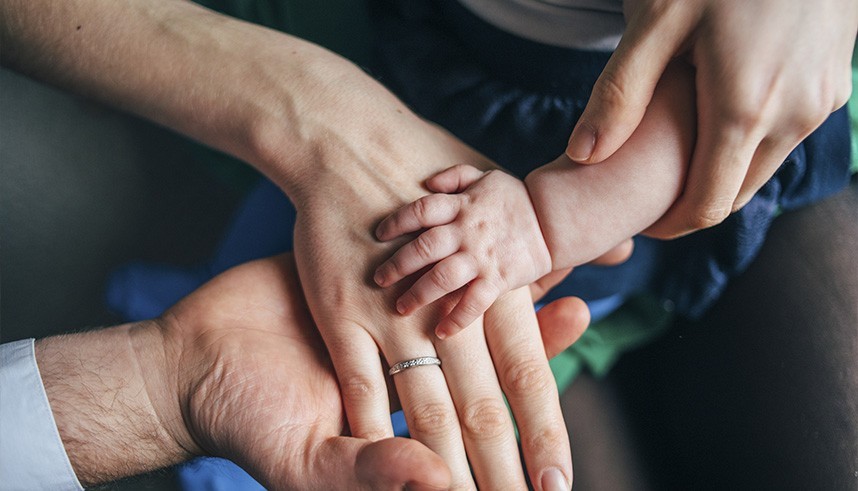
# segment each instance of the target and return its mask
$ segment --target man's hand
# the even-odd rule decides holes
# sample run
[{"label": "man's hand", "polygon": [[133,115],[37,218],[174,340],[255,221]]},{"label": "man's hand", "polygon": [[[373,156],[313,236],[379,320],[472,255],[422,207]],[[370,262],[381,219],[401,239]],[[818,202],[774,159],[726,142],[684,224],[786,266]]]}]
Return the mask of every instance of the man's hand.
[{"label": "man's hand", "polygon": [[791,150],[847,100],[851,90],[851,56],[858,27],[858,2],[851,0],[824,0],[811,3],[803,0],[683,0],[635,0],[624,2],[628,26],[623,39],[594,87],[593,95],[571,137],[566,154],[579,163],[600,163],[619,149],[639,125],[658,82],[671,59],[684,54],[696,68],[698,137],[684,192],[667,214],[646,233],[661,238],[675,237],[720,223],[733,211],[742,208],[779,167]]},{"label": "man's hand", "polygon": [[[291,254],[243,264],[215,278],[172,308],[161,319],[85,333],[44,339],[37,342],[37,360],[62,439],[79,479],[88,486],[177,463],[195,455],[218,455],[234,460],[270,489],[401,489],[404,484],[415,489],[445,488],[450,482],[450,474],[442,459],[415,440],[392,438],[372,442],[342,435],[347,433],[340,394],[326,351],[307,313]],[[547,306],[539,313],[549,357],[573,343],[588,323],[587,309],[579,299],[565,298]]]}]

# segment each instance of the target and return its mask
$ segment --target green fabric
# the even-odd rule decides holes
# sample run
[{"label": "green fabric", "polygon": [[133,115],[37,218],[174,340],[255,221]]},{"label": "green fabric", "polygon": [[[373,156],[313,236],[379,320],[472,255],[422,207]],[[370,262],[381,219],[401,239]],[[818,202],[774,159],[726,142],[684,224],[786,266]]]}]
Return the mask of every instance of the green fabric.
[{"label": "green fabric", "polygon": [[597,376],[604,376],[616,362],[623,353],[649,343],[668,330],[674,316],[666,309],[664,304],[649,296],[641,296],[629,300],[619,309],[601,321],[593,323],[577,342],[549,362],[561,393],[574,379],[584,369]]},{"label": "green fabric", "polygon": [[858,47],[853,50],[852,69],[852,78],[853,90],[848,103],[849,109],[852,133],[852,161],[851,170],[853,174],[858,173],[858,91],[853,89],[858,86]]}]

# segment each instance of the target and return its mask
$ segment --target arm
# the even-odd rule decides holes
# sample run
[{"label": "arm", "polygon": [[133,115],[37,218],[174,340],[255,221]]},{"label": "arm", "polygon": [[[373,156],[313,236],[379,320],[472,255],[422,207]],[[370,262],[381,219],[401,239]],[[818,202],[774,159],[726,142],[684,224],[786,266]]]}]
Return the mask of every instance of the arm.
[{"label": "arm", "polygon": [[[57,2],[50,0],[1,0],[0,5],[0,59],[4,65],[43,81],[143,116],[250,163],[290,193],[298,193],[315,152],[335,134],[353,134],[357,137],[372,137],[386,114],[405,109],[395,98],[352,64],[327,50],[294,37],[212,12],[191,2],[175,0],[76,0]],[[353,108],[357,114],[377,114],[382,117],[343,118],[343,108]],[[339,133],[331,133],[331,126],[336,124]]]},{"label": "arm", "polygon": [[575,165],[564,154],[557,160],[532,172],[525,180],[552,259],[553,269],[575,266],[592,260],[627,238],[643,231],[665,214],[680,194],[691,155],[695,135],[693,73],[683,62],[677,62],[670,66],[656,88],[652,100],[638,128],[620,149],[598,166]]},{"label": "arm", "polygon": [[638,129],[621,149],[599,166],[574,165],[565,155],[529,174],[524,183],[499,171],[483,171],[467,165],[452,167],[426,181],[429,189],[439,194],[429,195],[402,208],[380,223],[376,232],[379,239],[387,242],[407,233],[429,229],[401,248],[377,269],[373,278],[383,288],[438,262],[397,299],[397,311],[406,315],[460,288],[465,291],[454,309],[437,325],[436,334],[443,338],[468,326],[504,293],[530,283],[547,273],[580,265],[596,259],[643,230],[664,214],[679,195],[694,137],[692,75],[688,67],[676,62],[667,70]]}]

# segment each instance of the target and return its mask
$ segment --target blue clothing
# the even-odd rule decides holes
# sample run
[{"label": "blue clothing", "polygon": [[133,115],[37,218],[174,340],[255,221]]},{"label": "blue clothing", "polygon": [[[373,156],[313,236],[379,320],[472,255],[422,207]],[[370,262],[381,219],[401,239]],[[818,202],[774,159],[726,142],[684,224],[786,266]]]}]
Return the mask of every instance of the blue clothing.
[{"label": "blue clothing", "polygon": [[0,491],[23,490],[79,491],[83,490],[73,470],[60,437],[39,372],[35,357],[33,338],[0,345]]}]

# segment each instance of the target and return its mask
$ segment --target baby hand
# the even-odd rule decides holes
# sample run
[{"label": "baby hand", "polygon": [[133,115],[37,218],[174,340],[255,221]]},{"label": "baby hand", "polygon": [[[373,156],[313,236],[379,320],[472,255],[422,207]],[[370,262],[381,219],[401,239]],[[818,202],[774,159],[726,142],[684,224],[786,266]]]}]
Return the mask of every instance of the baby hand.
[{"label": "baby hand", "polygon": [[469,165],[459,165],[443,171],[427,181],[427,187],[435,193],[457,193],[428,195],[403,207],[383,220],[375,232],[380,241],[389,241],[402,235],[427,229],[416,238],[403,246],[377,269],[374,278],[378,286],[387,287],[434,263],[432,269],[423,275],[395,303],[400,314],[409,314],[452,292],[464,287],[465,291],[458,303],[436,328],[436,335],[442,339],[459,331],[475,321],[504,293],[529,284],[551,271],[552,261],[524,182],[500,171],[482,171]]}]

